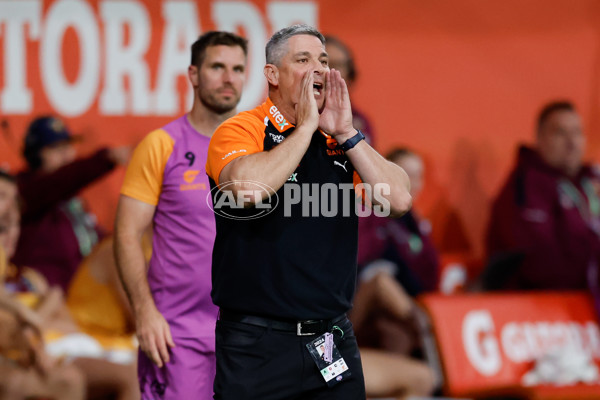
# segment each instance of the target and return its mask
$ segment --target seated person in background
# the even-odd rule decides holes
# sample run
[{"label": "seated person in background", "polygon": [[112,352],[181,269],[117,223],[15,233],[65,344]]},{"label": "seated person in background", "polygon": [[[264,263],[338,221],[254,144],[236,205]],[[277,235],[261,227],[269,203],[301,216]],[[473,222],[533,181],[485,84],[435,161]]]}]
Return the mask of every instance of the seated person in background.
[{"label": "seated person in background", "polygon": [[[368,397],[393,397],[399,399],[409,398],[411,396],[430,396],[439,383],[433,370],[423,361],[403,355],[366,346],[361,346],[360,350],[364,371],[366,390]],[[379,272],[371,279],[359,285],[350,318],[355,327],[364,327],[369,315],[384,312],[392,319],[399,321],[407,320],[413,312],[413,305],[409,297],[393,276],[385,272]],[[396,340],[401,341],[403,337],[399,336]],[[360,343],[361,338],[357,337]]]},{"label": "seated person in background", "polygon": [[[359,256],[360,280],[350,318],[354,325],[361,348],[368,396],[402,398],[412,396],[426,396],[432,393],[437,383],[433,372],[425,362],[410,357],[411,353],[420,347],[418,330],[413,319],[415,307],[412,297],[426,291],[436,291],[438,279],[438,256],[429,236],[429,226],[414,216],[416,211],[412,210],[398,218],[385,218],[374,216],[359,219]],[[409,177],[411,184],[410,193],[414,201],[423,187],[423,163],[419,156],[407,149],[395,149],[386,157],[401,166]]]},{"label": "seated person in background", "polygon": [[[363,273],[369,275],[367,265],[374,261],[383,259],[392,262],[395,266],[392,272],[410,296],[415,296],[423,292],[437,291],[439,278],[439,260],[437,251],[430,237],[431,226],[428,221],[419,219],[414,208],[399,218],[382,218],[374,215],[360,220],[359,235],[359,255],[358,264],[363,269]],[[415,202],[424,185],[424,166],[420,157],[415,153],[405,148],[399,148],[389,152],[387,159],[401,166],[406,172],[409,177],[411,185],[410,193]]]},{"label": "seated person in background", "polygon": [[[85,380],[78,368],[72,365],[67,365],[52,359],[44,352],[40,329],[41,319],[37,314],[19,302],[11,298],[0,284],[0,400],[17,400],[33,398],[44,398],[74,400],[83,400],[85,393]],[[14,208],[16,208],[16,183],[12,176],[0,171],[0,276],[4,276],[9,266],[7,255],[13,253],[15,244],[14,231],[16,225],[18,230],[18,221],[14,221]]]},{"label": "seated person in background", "polygon": [[[97,339],[104,346],[117,346],[126,349],[131,348],[131,340],[135,335],[135,324],[132,312],[127,298],[119,279],[113,252],[113,235],[102,240],[91,254],[84,259],[73,279],[67,294],[67,305],[72,316],[81,330]],[[151,230],[142,236],[142,247],[145,259],[148,264],[151,254]]]},{"label": "seated person in background", "polygon": [[50,285],[58,285],[65,291],[77,267],[99,241],[100,231],[95,222],[95,217],[86,212],[80,199],[76,196],[78,192],[91,183],[107,174],[117,165],[127,163],[130,148],[124,147],[100,150],[88,157],[77,160],[72,136],[61,120],[53,117],[42,117],[36,119],[31,123],[25,136],[24,153],[29,169],[19,174],[17,180],[19,191],[23,201],[22,234],[13,260],[16,265],[26,265],[40,272],[48,281]]},{"label": "seated person in background", "polygon": [[[19,209],[16,201],[13,201],[6,214],[0,221],[0,244],[3,250],[3,257],[0,261],[0,304],[16,313],[17,317],[33,327],[39,335],[29,347],[40,346],[40,350],[35,352],[36,356],[45,347],[45,351],[59,359],[65,357],[73,359],[73,365],[83,372],[87,383],[88,395],[91,399],[108,394],[114,394],[118,400],[133,400],[140,397],[137,389],[134,357],[126,364],[119,364],[105,359],[106,352],[99,341],[88,335],[83,334],[71,316],[63,298],[62,290],[57,287],[49,287],[42,275],[26,267],[17,267],[8,261],[15,249],[20,230]],[[50,358],[45,364],[51,365],[57,363]],[[9,182],[6,178],[0,175],[0,181]],[[132,348],[129,353],[135,354]]]},{"label": "seated person in background", "polygon": [[18,314],[9,307],[5,307],[0,298],[0,324],[2,328],[0,332],[0,400],[47,399],[81,400],[85,399],[85,378],[78,368],[49,358],[43,350],[40,338],[31,327],[24,325]]},{"label": "seated person in background", "polygon": [[8,210],[13,204],[17,197],[17,188],[15,178],[11,175],[1,169],[0,170],[0,217],[6,218]]},{"label": "seated person in background", "polygon": [[568,102],[556,102],[545,105],[538,117],[535,148],[521,146],[518,151],[517,164],[493,204],[487,238],[488,265],[482,276],[483,289],[550,290],[567,290],[592,288],[596,292],[598,287],[598,265],[600,253],[600,175],[589,166],[583,163],[585,140],[581,119],[574,106]]},{"label": "seated person in background", "polygon": [[[430,225],[417,217],[415,212],[412,208],[409,212],[398,218],[383,218],[373,215],[367,218],[361,218],[359,224],[359,246],[358,261],[361,284],[365,284],[382,272],[395,277],[407,307],[411,306],[413,297],[425,292],[438,291],[439,267],[438,254],[429,235]],[[365,319],[364,328],[358,327],[357,334],[359,344],[409,355],[419,348],[418,333],[410,312],[400,319],[390,313],[386,307],[380,307],[375,310],[367,307],[368,315],[358,315],[355,304],[354,318]],[[400,148],[390,152],[387,158],[401,166],[408,174],[411,184],[411,197],[416,201],[423,186],[423,163],[420,157],[410,150]]]},{"label": "seated person in background", "polygon": [[41,319],[22,304],[11,299],[5,290],[3,278],[9,273],[9,268],[13,267],[8,263],[9,255],[13,253],[16,245],[16,240],[15,229],[18,229],[18,219],[15,220],[17,204],[17,189],[15,177],[0,169],[0,283],[0,306],[5,310],[12,312],[22,322],[34,328],[36,332],[40,332]]}]

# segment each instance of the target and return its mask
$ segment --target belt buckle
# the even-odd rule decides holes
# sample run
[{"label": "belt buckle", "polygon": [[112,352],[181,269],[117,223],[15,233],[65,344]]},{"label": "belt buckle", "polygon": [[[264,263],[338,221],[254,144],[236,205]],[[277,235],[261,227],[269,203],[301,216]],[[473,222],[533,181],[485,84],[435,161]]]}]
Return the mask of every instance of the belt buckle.
[{"label": "belt buckle", "polygon": [[[302,326],[303,322],[302,321],[298,321],[296,326],[297,328],[297,332],[296,330],[297,336],[311,336],[315,334],[313,333],[303,333],[302,330]],[[312,322],[310,321],[303,321],[306,322]]]}]

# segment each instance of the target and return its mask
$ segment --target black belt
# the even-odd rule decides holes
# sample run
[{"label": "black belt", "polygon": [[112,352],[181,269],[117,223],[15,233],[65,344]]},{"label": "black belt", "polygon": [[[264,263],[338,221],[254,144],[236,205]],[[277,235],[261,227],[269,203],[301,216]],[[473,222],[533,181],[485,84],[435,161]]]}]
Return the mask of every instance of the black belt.
[{"label": "black belt", "polygon": [[228,310],[220,309],[219,314],[219,320],[242,323],[266,328],[270,327],[275,330],[295,333],[298,336],[305,336],[321,334],[331,330],[334,325],[347,318],[346,314],[327,320],[315,320],[295,321],[267,318],[252,315],[242,314]]}]

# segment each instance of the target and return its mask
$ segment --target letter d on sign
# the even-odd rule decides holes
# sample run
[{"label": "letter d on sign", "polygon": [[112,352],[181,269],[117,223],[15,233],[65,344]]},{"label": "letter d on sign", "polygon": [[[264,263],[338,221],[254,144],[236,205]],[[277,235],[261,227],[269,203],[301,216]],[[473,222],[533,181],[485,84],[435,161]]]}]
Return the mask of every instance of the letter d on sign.
[{"label": "letter d on sign", "polygon": [[481,374],[487,376],[491,376],[499,372],[502,362],[497,339],[494,334],[495,329],[492,318],[489,312],[484,310],[476,310],[468,312],[463,321],[462,330],[462,336],[464,348],[467,356],[473,367]]}]

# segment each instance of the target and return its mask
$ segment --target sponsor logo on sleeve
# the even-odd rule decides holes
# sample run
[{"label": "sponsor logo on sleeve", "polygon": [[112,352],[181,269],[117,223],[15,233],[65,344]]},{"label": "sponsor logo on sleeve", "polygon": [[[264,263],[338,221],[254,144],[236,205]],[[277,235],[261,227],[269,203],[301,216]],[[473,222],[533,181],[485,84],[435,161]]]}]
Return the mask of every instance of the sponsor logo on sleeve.
[{"label": "sponsor logo on sleeve", "polygon": [[222,156],[222,160],[224,160],[229,157],[235,154],[242,153],[244,153],[248,151],[245,149],[241,149],[239,150],[234,150],[230,152],[223,157]]},{"label": "sponsor logo on sleeve", "polygon": [[269,110],[270,114],[272,115],[278,126],[280,131],[283,131],[288,124],[289,126],[289,124],[285,119],[276,106],[272,106]]}]

